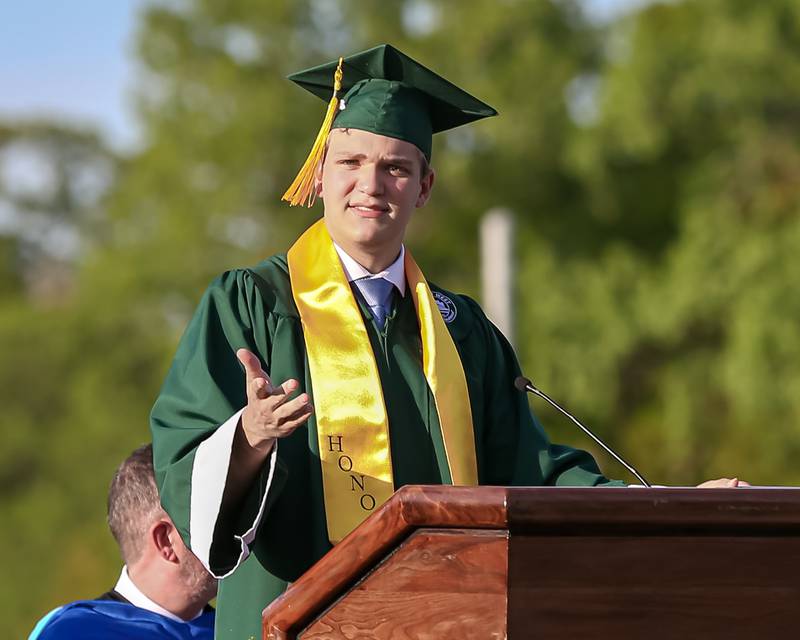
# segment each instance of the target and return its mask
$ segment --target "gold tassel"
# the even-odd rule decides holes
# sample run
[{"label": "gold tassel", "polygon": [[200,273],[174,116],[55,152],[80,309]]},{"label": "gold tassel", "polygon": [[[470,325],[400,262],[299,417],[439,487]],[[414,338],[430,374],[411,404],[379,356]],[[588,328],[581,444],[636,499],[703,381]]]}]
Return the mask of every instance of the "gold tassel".
[{"label": "gold tassel", "polygon": [[293,206],[304,203],[311,208],[316,197],[315,182],[315,176],[317,168],[323,156],[325,147],[339,104],[338,93],[341,88],[343,58],[340,57],[334,77],[334,93],[328,105],[327,111],[321,127],[307,159],[292,183],[282,197],[282,201],[288,201]]}]

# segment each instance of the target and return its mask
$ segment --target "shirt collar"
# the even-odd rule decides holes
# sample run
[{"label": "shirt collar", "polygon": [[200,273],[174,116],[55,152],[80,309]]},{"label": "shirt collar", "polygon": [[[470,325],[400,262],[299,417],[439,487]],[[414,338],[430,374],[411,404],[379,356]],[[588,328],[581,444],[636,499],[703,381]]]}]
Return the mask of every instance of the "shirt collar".
[{"label": "shirt collar", "polygon": [[[129,575],[127,570],[127,566],[123,566],[120,576],[114,588],[114,590],[125,598],[133,605],[140,608],[163,616],[178,622],[186,622],[178,616],[160,606],[149,598],[134,584]],[[192,620],[203,614],[202,609]]]},{"label": "shirt collar", "polygon": [[377,278],[381,277],[393,283],[403,297],[405,294],[406,284],[404,264],[404,258],[405,250],[404,245],[401,245],[400,253],[397,259],[383,271],[374,274],[370,272],[345,252],[339,245],[334,242],[334,246],[342,264],[345,275],[349,282],[367,278]]}]

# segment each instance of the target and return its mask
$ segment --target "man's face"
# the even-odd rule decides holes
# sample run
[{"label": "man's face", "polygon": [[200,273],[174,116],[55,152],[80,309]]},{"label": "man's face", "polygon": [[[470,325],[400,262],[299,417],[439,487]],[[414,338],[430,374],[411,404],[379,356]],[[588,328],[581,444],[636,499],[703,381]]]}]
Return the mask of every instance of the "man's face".
[{"label": "man's face", "polygon": [[175,529],[175,551],[181,561],[179,567],[182,585],[188,592],[194,594],[198,600],[206,603],[217,595],[218,582],[205,568],[197,557],[186,547],[178,533]]},{"label": "man's face", "polygon": [[386,266],[397,256],[409,221],[414,210],[424,205],[428,199],[433,181],[432,172],[422,177],[423,157],[417,147],[408,142],[356,129],[335,129],[330,133],[328,149],[322,169],[320,196],[324,199],[326,225],[333,240],[354,257],[358,254],[367,254],[388,259]]}]

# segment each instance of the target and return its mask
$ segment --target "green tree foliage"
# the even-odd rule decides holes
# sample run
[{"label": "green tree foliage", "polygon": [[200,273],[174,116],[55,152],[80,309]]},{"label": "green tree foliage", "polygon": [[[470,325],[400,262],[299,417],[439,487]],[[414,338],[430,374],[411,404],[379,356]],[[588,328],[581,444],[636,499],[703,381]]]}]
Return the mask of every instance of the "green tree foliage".
[{"label": "green tree foliage", "polygon": [[[139,352],[124,355],[119,347],[126,339],[125,318],[102,315],[100,296],[77,298],[75,278],[83,256],[92,252],[104,236],[101,201],[116,176],[118,161],[94,133],[41,122],[18,122],[0,126],[0,209],[3,215],[3,234],[0,239],[0,398],[3,408],[3,445],[0,449],[0,546],[8,577],[0,587],[4,637],[23,637],[37,617],[72,593],[89,596],[107,576],[116,558],[104,529],[103,504],[105,488],[116,461],[129,444],[144,439],[141,430],[135,440],[108,427],[117,411],[136,411],[126,400],[134,397],[137,408],[142,405],[127,369],[144,355]],[[125,382],[113,387],[105,384],[124,371]],[[120,355],[114,361],[103,351]]]},{"label": "green tree foliage", "polygon": [[591,255],[563,257],[557,244],[544,242],[534,227],[534,245],[524,252],[523,283],[547,282],[544,304],[524,304],[524,361],[563,396],[575,402],[663,483],[691,483],[710,476],[738,473],[757,483],[796,484],[800,477],[793,462],[800,446],[797,390],[800,383],[797,280],[800,231],[797,133],[800,96],[796,80],[800,67],[792,55],[800,35],[800,10],[793,2],[754,3],[720,1],[657,4],[612,28],[600,73],[596,121],[571,139],[570,165],[583,193],[583,210],[589,224],[603,229]]},{"label": "green tree foliage", "polygon": [[[19,125],[0,128],[0,154],[12,141],[45,154],[59,188],[24,192],[0,182],[0,204],[63,229],[78,250],[59,254],[62,243],[10,232],[0,241],[0,398],[5,408],[4,448],[0,449],[0,508],[3,562],[12,577],[0,588],[8,637],[22,637],[39,614],[62,602],[103,592],[115,578],[119,560],[104,526],[104,495],[114,467],[136,445],[148,439],[147,416],[179,336],[205,285],[218,273],[284,249],[322,211],[284,206],[279,200],[311,144],[325,106],[282,78],[292,71],[387,40],[460,83],[498,109],[500,117],[438,136],[433,152],[437,178],[433,199],[412,224],[409,244],[427,273],[441,285],[477,296],[477,221],[485,210],[502,204],[518,213],[519,350],[524,370],[552,395],[568,404],[629,455],[656,482],[682,484],[733,473],[760,483],[796,484],[800,401],[800,297],[793,292],[800,275],[800,151],[798,147],[800,10],[794,1],[694,0],[656,4],[604,27],[587,23],[578,1],[459,0],[191,0],[152,6],[142,14],[137,40],[141,74],[136,97],[145,137],[141,150],[120,162],[86,133]],[[81,202],[69,186],[79,165],[112,177],[114,185]],[[33,273],[54,262],[68,269],[66,295],[37,295]],[[586,447],[571,427],[536,404],[555,439]],[[599,455],[610,476],[623,472]]]}]

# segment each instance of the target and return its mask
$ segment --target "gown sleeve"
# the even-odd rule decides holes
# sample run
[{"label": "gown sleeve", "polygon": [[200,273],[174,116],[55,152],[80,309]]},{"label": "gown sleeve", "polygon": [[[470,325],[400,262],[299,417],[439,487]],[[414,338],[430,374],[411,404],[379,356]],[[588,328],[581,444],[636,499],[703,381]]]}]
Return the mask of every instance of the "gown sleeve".
[{"label": "gown sleeve", "polygon": [[246,398],[244,371],[236,356],[237,349],[246,348],[259,356],[264,370],[270,372],[269,356],[277,319],[249,271],[239,270],[220,275],[207,289],[180,342],[171,367],[151,413],[155,473],[162,503],[187,544],[214,576],[221,578],[231,573],[248,555],[259,524],[285,481],[286,472],[278,458],[276,444],[235,516],[223,514],[221,510],[234,436]]}]

